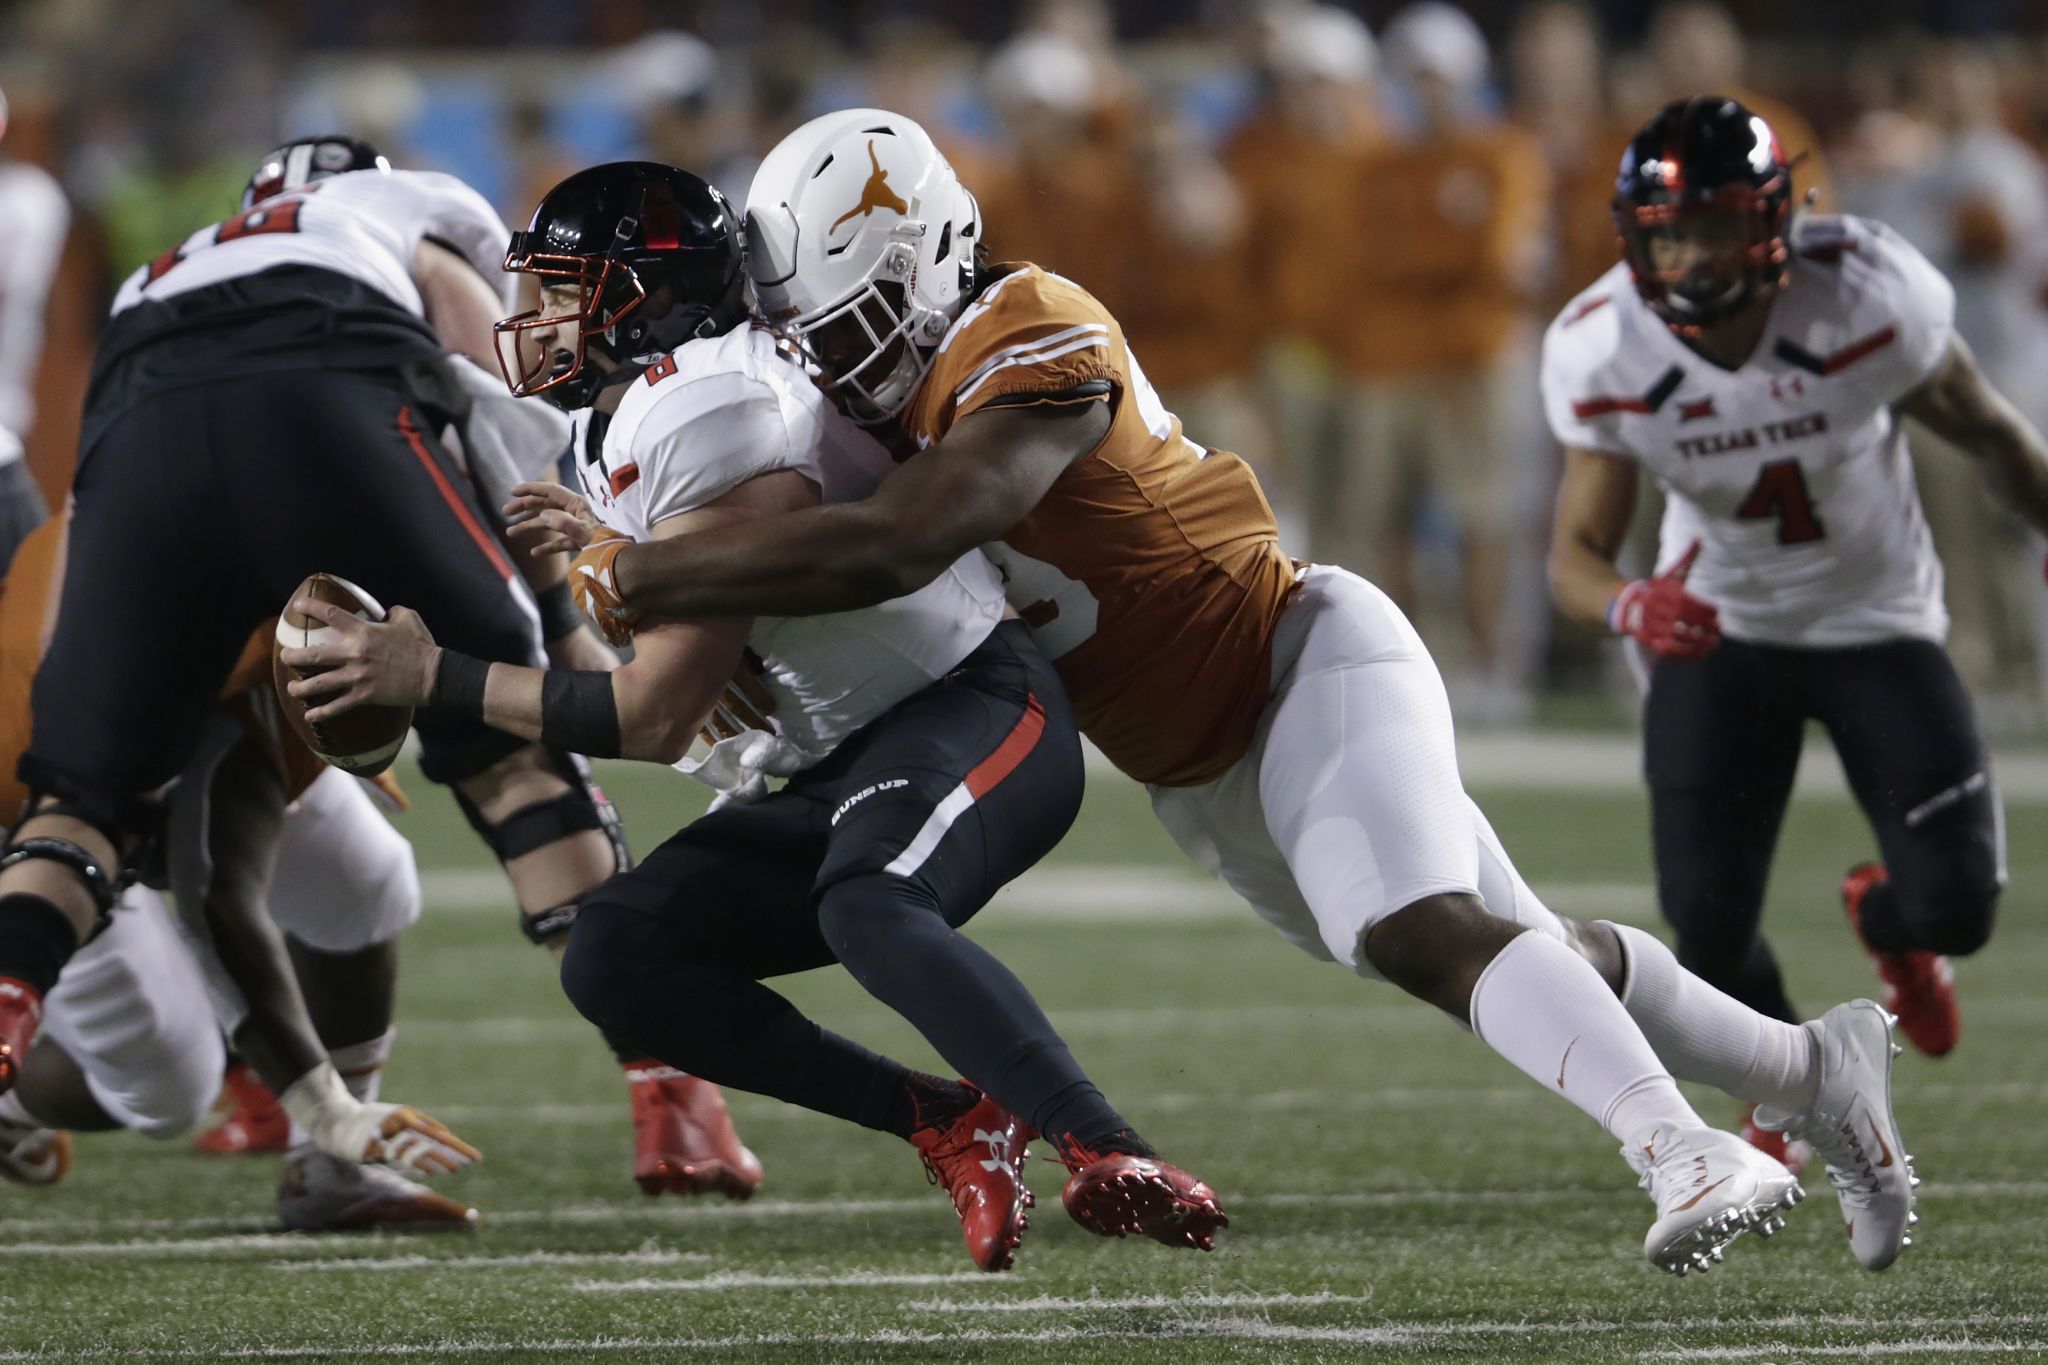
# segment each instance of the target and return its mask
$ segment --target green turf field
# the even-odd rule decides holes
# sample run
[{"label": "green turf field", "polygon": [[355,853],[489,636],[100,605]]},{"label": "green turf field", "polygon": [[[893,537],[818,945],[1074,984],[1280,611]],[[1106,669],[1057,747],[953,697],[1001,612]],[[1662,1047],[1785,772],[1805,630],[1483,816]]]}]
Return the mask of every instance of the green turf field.
[{"label": "green turf field", "polygon": [[[643,1199],[629,1182],[625,1087],[601,1043],[560,998],[545,958],[519,938],[480,848],[441,795],[414,783],[422,809],[403,819],[429,879],[429,911],[408,942],[396,1052],[385,1094],[429,1108],[485,1149],[486,1161],[445,1186],[484,1211],[473,1237],[308,1237],[271,1233],[274,1159],[207,1159],[124,1135],[82,1139],[70,1179],[52,1191],[0,1190],[0,1360],[627,1361],[1899,1360],[2048,1359],[2048,1171],[2037,1165],[2047,1108],[2048,806],[2012,806],[2013,885],[1994,949],[1963,966],[1965,1044],[1947,1061],[1900,1060],[1901,1119],[1924,1179],[1920,1244],[1881,1277],[1853,1265],[1824,1178],[1772,1243],[1746,1237],[1707,1278],[1666,1279],[1639,1256],[1651,1209],[1604,1133],[1426,1008],[1299,955],[1178,862],[1129,783],[1098,776],[1079,827],[1039,881],[1007,891],[973,928],[1033,986],[1104,1089],[1169,1154],[1218,1186],[1235,1221],[1212,1256],[1088,1237],[1059,1211],[1057,1164],[1028,1166],[1042,1205],[1012,1275],[974,1274],[947,1202],[897,1141],[743,1096],[733,1102],[743,1133],[769,1169],[761,1195],[744,1207]],[[1523,870],[1560,910],[1649,918],[1646,816],[1636,792],[1479,794]],[[1839,871],[1869,848],[1846,802],[1806,802],[1785,830],[1770,919],[1798,999],[1811,1010],[1873,987],[1833,898]],[[791,989],[829,1024],[920,1065],[938,1065],[918,1039],[839,975],[816,972]],[[656,769],[605,774],[643,848],[694,808],[688,784]],[[1711,1119],[1733,1123],[1731,1102],[1700,1097]]]}]

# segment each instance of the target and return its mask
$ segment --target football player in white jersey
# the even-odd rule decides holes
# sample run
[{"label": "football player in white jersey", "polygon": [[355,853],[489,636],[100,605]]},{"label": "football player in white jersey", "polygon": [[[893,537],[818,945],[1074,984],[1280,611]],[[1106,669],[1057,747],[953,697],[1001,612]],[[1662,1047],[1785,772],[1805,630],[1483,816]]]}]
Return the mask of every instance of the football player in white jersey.
[{"label": "football player in white jersey", "polygon": [[[358,139],[320,136],[279,147],[256,168],[237,215],[196,232],[135,272],[121,287],[94,362],[73,489],[73,540],[56,623],[33,685],[33,733],[20,767],[32,804],[0,858],[0,976],[18,989],[0,1002],[0,1091],[34,1032],[35,1002],[114,900],[123,873],[161,819],[157,793],[186,766],[199,725],[249,634],[315,568],[341,573],[379,597],[433,604],[447,631],[485,658],[566,661],[600,666],[612,656],[580,622],[559,580],[536,599],[438,432],[459,406],[443,353],[457,351],[494,366],[491,330],[512,294],[501,264],[509,232],[481,195],[451,175],[397,170]],[[420,717],[422,770],[451,788],[467,817],[506,867],[529,937],[558,949],[578,897],[628,861],[615,816],[576,756],[459,717]],[[635,1080],[636,1174],[646,1190],[707,1188],[690,1173],[700,1161],[724,1173],[712,1186],[743,1198],[754,1182],[724,1159],[738,1150],[715,1086],[672,1078]],[[613,1040],[629,1070],[640,1058]]]},{"label": "football player in white jersey", "polygon": [[[1681,1077],[1808,1113],[1877,1123],[1897,1149],[1888,1093],[1888,1019],[1874,1001],[1844,1005],[1813,1033],[1763,1017],[1685,972],[1667,947],[1640,929],[1558,917],[1527,887],[1459,778],[1448,701],[1428,649],[1384,594],[1351,573],[1289,560],[1257,484],[1238,457],[1199,445],[1157,398],[1115,318],[1079,285],[1028,263],[991,264],[977,247],[999,235],[922,127],[892,111],[858,108],[821,116],[793,132],[766,158],[749,194],[749,260],[761,306],[812,356],[838,405],[892,442],[902,461],[869,497],[642,543],[590,544],[572,581],[593,617],[619,628],[641,610],[688,617],[849,611],[918,587],[977,544],[1006,566],[1011,599],[1067,682],[1089,732],[1124,771],[1149,783],[1155,810],[1182,848],[1309,954],[1394,983],[1460,1021],[1541,1087],[1578,1107],[1615,1138],[1656,1208],[1643,1252],[1673,1274],[1711,1266],[1745,1230],[1773,1231],[1800,1192],[1791,1172],[1732,1135],[1707,1127],[1677,1088]],[[1903,1247],[1913,1203],[1903,1159],[1841,1191],[1863,1265],[1882,1269]],[[592,529],[566,512],[541,512],[578,544]]]},{"label": "football player in white jersey", "polygon": [[[1738,102],[1706,96],[1667,105],[1634,139],[1621,160],[1615,210],[1625,258],[1569,305],[1548,330],[1542,361],[1543,405],[1567,456],[1550,559],[1555,598],[1567,616],[1632,637],[1653,656],[1644,724],[1660,901],[1690,968],[1767,1015],[1796,1020],[1775,960],[1758,932],[1765,880],[1809,719],[1826,726],[1884,859],[1850,869],[1841,894],[1908,1039],[1933,1056],[1954,1047],[1959,1027],[1946,957],[1982,948],[2006,877],[2001,809],[1968,698],[1944,650],[1943,575],[1919,504],[1901,418],[1914,418],[1972,457],[2019,515],[2048,530],[2048,452],[2036,430],[1987,384],[1952,325],[1954,292],[1921,254],[1880,223],[1850,217],[1789,215],[1793,179],[1773,132]],[[1645,471],[1668,495],[1656,575],[1626,582],[1614,562]]]},{"label": "football player in white jersey", "polygon": [[[1163,1161],[1101,1096],[1020,980],[956,928],[1057,843],[1077,812],[1083,783],[1078,736],[1063,687],[1019,620],[1008,620],[995,566],[971,548],[915,591],[858,611],[791,619],[732,617],[642,622],[631,664],[609,673],[523,668],[435,648],[416,614],[398,611],[381,627],[302,601],[338,638],[284,654],[286,663],[335,668],[291,685],[299,697],[340,696],[308,713],[313,720],[367,701],[423,703],[590,754],[677,762],[707,721],[738,720],[704,757],[684,764],[731,798],[584,900],[563,966],[564,987],[587,1016],[672,1065],[909,1140],[953,1198],[973,1260],[986,1271],[1008,1268],[1025,1224],[1024,1143],[1042,1133],[1073,1172],[1063,1195],[1068,1212],[1090,1231],[1208,1249],[1226,1219],[1207,1185]],[[543,282],[543,308],[501,323],[501,357],[512,388],[580,407],[576,453],[589,496],[613,535],[653,540],[868,494],[893,465],[886,453],[835,410],[775,334],[748,319],[738,215],[706,181],[672,167],[628,161],[580,171],[547,194],[507,262]],[[819,1028],[760,979],[836,962],[916,1027],[969,1084],[923,1075]],[[525,508],[561,507],[560,497],[529,485]],[[764,772],[791,779],[766,796]]]}]

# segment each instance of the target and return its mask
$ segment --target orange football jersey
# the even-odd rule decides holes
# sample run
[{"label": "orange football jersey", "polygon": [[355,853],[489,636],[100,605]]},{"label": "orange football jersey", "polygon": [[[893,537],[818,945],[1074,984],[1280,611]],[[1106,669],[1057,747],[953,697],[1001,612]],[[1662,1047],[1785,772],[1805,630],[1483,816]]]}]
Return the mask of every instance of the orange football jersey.
[{"label": "orange football jersey", "polygon": [[1272,512],[1250,469],[1237,455],[1204,448],[1184,437],[1179,419],[1164,409],[1113,317],[1080,286],[1032,264],[1005,265],[949,330],[902,418],[907,433],[921,449],[941,440],[956,420],[990,406],[1112,400],[1115,417],[1100,447],[1062,473],[1036,508],[989,552],[1004,573],[1008,595],[1067,685],[1081,728],[1122,771],[1141,781],[1171,786],[1200,784],[1219,776],[1246,753],[1269,695],[1271,641],[1276,620],[1296,589],[1296,566],[1280,548]]},{"label": "orange football jersey", "polygon": [[[28,794],[17,775],[17,763],[31,736],[31,685],[54,622],[61,585],[68,526],[64,517],[53,517],[31,532],[18,549],[0,589],[0,826],[11,826],[23,810]],[[324,770],[325,762],[305,747],[282,723],[270,693],[273,622],[266,622],[249,640],[220,696],[246,727],[265,744],[285,784],[288,799],[295,799]]]}]

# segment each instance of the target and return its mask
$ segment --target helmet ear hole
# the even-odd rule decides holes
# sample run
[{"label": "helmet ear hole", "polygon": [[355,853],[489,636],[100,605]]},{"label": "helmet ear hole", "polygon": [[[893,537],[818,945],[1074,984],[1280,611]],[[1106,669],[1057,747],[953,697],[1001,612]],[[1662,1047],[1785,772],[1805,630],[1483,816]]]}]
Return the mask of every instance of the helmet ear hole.
[{"label": "helmet ear hole", "polygon": [[934,257],[934,263],[942,262],[946,259],[952,240],[952,225],[949,220],[944,225],[937,244]]}]

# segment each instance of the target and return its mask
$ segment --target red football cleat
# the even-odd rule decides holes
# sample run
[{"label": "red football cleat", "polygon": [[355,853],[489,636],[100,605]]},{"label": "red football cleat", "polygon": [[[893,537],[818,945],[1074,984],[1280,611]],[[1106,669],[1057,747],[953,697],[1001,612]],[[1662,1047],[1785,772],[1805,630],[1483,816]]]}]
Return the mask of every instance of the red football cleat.
[{"label": "red football cleat", "polygon": [[1745,1109],[1739,1135],[1745,1142],[1784,1166],[1796,1176],[1802,1174],[1811,1153],[1808,1143],[1791,1138],[1785,1133],[1760,1128],[1755,1122],[1756,1104],[1749,1104]]},{"label": "red football cleat", "polygon": [[[1945,956],[1928,951],[1882,952],[1865,945],[1886,988],[1884,1006],[1897,1017],[1897,1029],[1925,1055],[1939,1057],[1951,1052],[1959,1040],[1960,1022],[1951,966]],[[1869,862],[1852,867],[1843,880],[1842,894],[1846,911],[1860,938],[1860,908],[1870,888],[1888,882],[1888,874],[1881,863]]]},{"label": "red football cleat", "polygon": [[645,1195],[720,1193],[735,1201],[750,1198],[764,1177],[761,1162],[738,1138],[719,1088],[652,1059],[627,1065],[636,1142],[634,1177]]},{"label": "red football cleat", "polygon": [[945,1187],[960,1218],[969,1253],[979,1269],[995,1273],[1011,1268],[1023,1233],[1029,1225],[1026,1209],[1034,1203],[1020,1176],[1031,1134],[1026,1123],[984,1094],[973,1107],[951,1121],[916,1130],[909,1139],[918,1149],[932,1181]]},{"label": "red football cleat", "polygon": [[15,1082],[39,1026],[42,1015],[42,994],[27,983],[11,977],[0,977],[0,1093],[5,1093]]},{"label": "red football cleat", "polygon": [[1073,1220],[1100,1236],[1121,1238],[1135,1231],[1170,1246],[1213,1251],[1216,1231],[1229,1225],[1214,1190],[1194,1176],[1155,1157],[1116,1152],[1101,1154],[1071,1142],[1060,1146],[1061,1159],[1073,1173],[1063,1190],[1063,1203]]},{"label": "red football cleat", "polygon": [[289,1146],[290,1120],[272,1092],[246,1063],[237,1061],[228,1070],[224,1078],[224,1090],[229,1102],[225,1116],[219,1124],[196,1135],[191,1146],[198,1153],[214,1155],[231,1155],[285,1152]]}]

